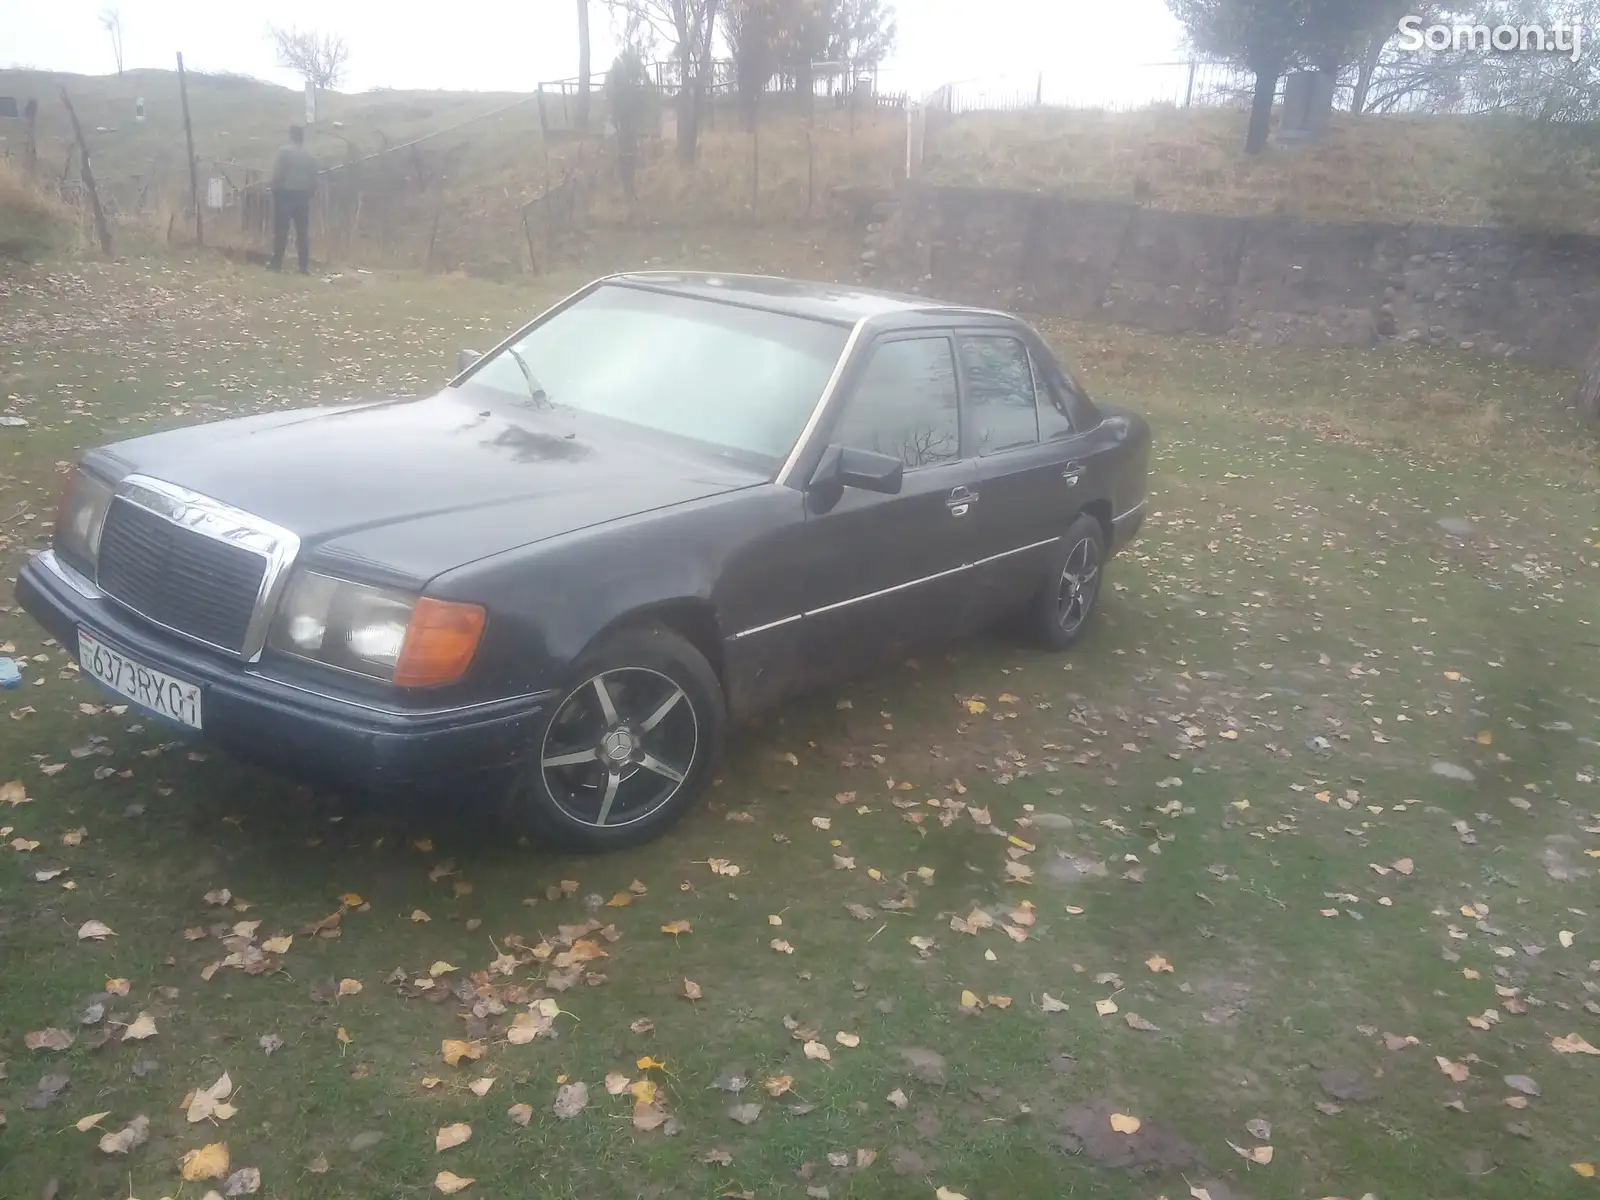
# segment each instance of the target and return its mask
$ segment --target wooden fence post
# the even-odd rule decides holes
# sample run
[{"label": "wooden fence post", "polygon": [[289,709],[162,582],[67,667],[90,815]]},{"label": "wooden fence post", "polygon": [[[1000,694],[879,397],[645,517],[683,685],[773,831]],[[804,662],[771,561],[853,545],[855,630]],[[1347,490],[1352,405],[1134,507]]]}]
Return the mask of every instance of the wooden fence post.
[{"label": "wooden fence post", "polygon": [[184,121],[184,126],[191,184],[191,195],[195,213],[196,246],[203,247],[203,216],[198,187],[198,178],[186,84],[186,77],[182,53],[180,51],[177,55],[177,70],[180,86],[180,95]]},{"label": "wooden fence post", "polygon": [[67,92],[63,87],[61,94],[69,116],[81,162],[81,176],[89,193],[96,230],[103,253],[109,257],[112,253],[111,236],[94,180],[90,157],[77,115]]}]

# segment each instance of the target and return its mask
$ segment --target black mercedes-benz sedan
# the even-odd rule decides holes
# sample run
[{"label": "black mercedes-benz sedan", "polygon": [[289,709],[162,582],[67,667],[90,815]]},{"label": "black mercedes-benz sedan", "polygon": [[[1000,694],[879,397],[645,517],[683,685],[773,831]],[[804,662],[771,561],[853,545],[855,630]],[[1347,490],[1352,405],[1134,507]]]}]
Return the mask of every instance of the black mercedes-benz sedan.
[{"label": "black mercedes-benz sedan", "polygon": [[363,787],[447,785],[453,797],[490,796],[524,829],[551,843],[601,849],[651,838],[683,813],[708,783],[729,723],[890,656],[1016,615],[1047,647],[1069,646],[1092,618],[1107,561],[1139,531],[1151,435],[1139,416],[1095,404],[1027,323],[1005,314],[838,286],[727,274],[642,273],[608,277],[581,289],[480,357],[464,351],[459,375],[435,395],[257,415],[139,437],[86,452],[64,489],[52,545],[21,570],[19,601],[77,656],[83,672],[155,714],[249,757],[310,777]]}]

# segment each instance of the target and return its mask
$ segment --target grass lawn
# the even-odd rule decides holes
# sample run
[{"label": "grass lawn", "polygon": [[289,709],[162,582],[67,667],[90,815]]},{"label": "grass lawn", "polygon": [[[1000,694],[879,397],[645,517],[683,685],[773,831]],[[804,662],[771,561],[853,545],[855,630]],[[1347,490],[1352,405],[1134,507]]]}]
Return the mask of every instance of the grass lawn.
[{"label": "grass lawn", "polygon": [[[473,1180],[466,1197],[1238,1197],[1600,1196],[1600,933],[1600,516],[1593,443],[1558,408],[1565,378],[1407,353],[1274,351],[1045,324],[1097,393],[1147,411],[1159,433],[1151,515],[1143,540],[1113,566],[1098,629],[1077,653],[1052,658],[997,634],[891,665],[738,734],[711,800],[659,844],[604,858],[558,857],[504,842],[464,795],[450,808],[355,806],[238,765],[114,703],[14,606],[0,611],[0,651],[25,660],[24,686],[1,697],[0,898],[0,1197],[199,1197],[235,1172],[276,1198],[425,1196],[442,1170]],[[344,395],[436,385],[461,345],[479,346],[576,280],[521,285],[375,273],[299,281],[161,260],[0,276],[0,402],[30,426],[0,429],[0,549],[13,569],[46,538],[57,469],[77,448],[156,426]],[[183,1181],[185,1153],[226,1143],[217,1179]],[[147,1140],[111,1154],[98,1143],[132,1124]],[[440,1130],[465,1124],[471,1138],[439,1151]],[[446,1063],[447,1039],[476,1056]]]}]

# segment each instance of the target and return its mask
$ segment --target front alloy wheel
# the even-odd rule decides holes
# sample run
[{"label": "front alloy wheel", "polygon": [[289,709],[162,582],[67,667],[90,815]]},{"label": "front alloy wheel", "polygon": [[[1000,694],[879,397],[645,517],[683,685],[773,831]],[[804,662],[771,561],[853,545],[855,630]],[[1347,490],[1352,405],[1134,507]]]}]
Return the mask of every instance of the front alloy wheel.
[{"label": "front alloy wheel", "polygon": [[603,637],[573,665],[565,691],[540,730],[510,797],[510,821],[542,844],[568,849],[599,850],[634,845],[656,837],[684,813],[708,784],[721,747],[726,722],[724,697],[717,675],[700,651],[677,633],[657,625],[621,629]]},{"label": "front alloy wheel", "polygon": [[575,687],[560,705],[545,733],[540,765],[546,790],[559,809],[575,823],[599,828],[627,825],[646,818],[670,802],[685,781],[699,748],[699,723],[685,690],[665,674],[645,667],[621,667],[599,672]]}]

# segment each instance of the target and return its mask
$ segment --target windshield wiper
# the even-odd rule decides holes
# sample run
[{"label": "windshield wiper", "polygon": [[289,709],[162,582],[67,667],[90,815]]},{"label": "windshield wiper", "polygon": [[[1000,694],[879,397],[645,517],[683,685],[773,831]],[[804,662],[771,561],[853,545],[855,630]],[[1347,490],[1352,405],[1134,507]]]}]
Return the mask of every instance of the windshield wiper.
[{"label": "windshield wiper", "polygon": [[554,407],[544,387],[537,381],[523,355],[514,347],[507,347],[508,352],[519,368],[528,386],[531,401],[535,406]]}]

